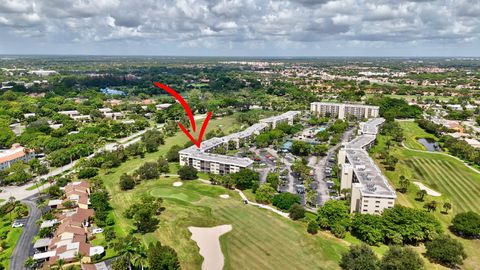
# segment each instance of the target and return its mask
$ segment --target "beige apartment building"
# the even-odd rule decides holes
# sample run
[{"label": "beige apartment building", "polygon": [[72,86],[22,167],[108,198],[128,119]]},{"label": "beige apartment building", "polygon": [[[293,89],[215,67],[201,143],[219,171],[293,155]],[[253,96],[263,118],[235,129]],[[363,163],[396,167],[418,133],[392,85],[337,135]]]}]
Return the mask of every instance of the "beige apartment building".
[{"label": "beige apartment building", "polygon": [[338,155],[338,163],[341,170],[340,178],[341,182],[340,189],[351,188],[351,200],[350,211],[359,213],[380,214],[386,209],[393,207],[396,199],[396,192],[378,167],[368,154],[367,150],[374,144],[379,127],[385,120],[381,118],[375,118],[361,124],[358,137],[344,145]]},{"label": "beige apartment building", "polygon": [[362,118],[375,118],[379,116],[379,106],[374,106],[358,104],[335,103],[325,102],[314,102],[310,104],[310,111],[315,114],[322,116],[327,116],[334,117],[340,119],[344,119],[349,117]]},{"label": "beige apartment building", "polygon": [[233,147],[237,149],[252,140],[263,131],[269,128],[274,128],[280,123],[285,122],[293,125],[294,118],[301,113],[298,111],[290,111],[283,114],[276,116],[260,120],[260,123],[255,124],[242,131],[219,138],[212,138],[203,142],[198,149],[195,145],[179,151],[180,166],[191,166],[199,171],[216,174],[225,174],[234,173],[246,168],[252,168],[254,161],[249,158],[244,158],[217,154],[213,154],[217,148],[223,148],[227,149]]}]

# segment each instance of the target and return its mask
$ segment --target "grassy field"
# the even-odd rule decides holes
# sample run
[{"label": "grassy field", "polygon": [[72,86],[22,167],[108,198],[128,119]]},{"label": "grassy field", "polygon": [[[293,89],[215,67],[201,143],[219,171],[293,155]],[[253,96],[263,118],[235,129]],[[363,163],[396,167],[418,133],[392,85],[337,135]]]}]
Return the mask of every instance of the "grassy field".
[{"label": "grassy field", "polygon": [[[190,238],[189,226],[213,226],[225,224],[232,224],[233,230],[221,237],[222,250],[225,256],[225,269],[338,269],[338,262],[343,252],[347,250],[348,243],[343,240],[337,239],[328,233],[321,232],[315,236],[309,235],[306,231],[306,223],[292,221],[268,211],[244,204],[237,193],[222,187],[205,184],[200,181],[185,181],[182,187],[173,187],[172,183],[179,180],[175,177],[162,176],[159,180],[145,181],[133,190],[127,192],[119,190],[118,183],[121,174],[132,172],[146,161],[156,160],[158,156],[165,153],[174,144],[183,144],[187,141],[183,134],[167,139],[165,144],[155,153],[148,154],[142,159],[133,159],[108,172],[102,171],[100,175],[112,196],[111,203],[114,209],[113,214],[116,220],[115,230],[119,236],[125,236],[130,233],[134,227],[131,221],[123,217],[124,210],[134,202],[138,200],[143,193],[163,198],[166,209],[160,216],[159,228],[155,232],[143,235],[138,235],[144,243],[156,240],[173,247],[178,253],[182,269],[199,269],[203,260],[199,253],[198,247]],[[237,127],[232,118],[214,119],[208,128],[221,127],[227,131]],[[219,198],[220,194],[230,194],[230,199]],[[94,241],[101,244],[104,240],[100,237]],[[177,165],[171,165],[173,172],[177,169]]]},{"label": "grassy field", "polygon": [[[20,237],[22,228],[11,228],[11,224],[10,215],[8,214],[0,218],[0,234],[7,232],[7,236],[5,240],[0,240],[0,242],[5,241],[6,245],[6,249],[4,251],[0,246],[0,265],[1,265],[8,269],[10,258],[16,243]],[[12,212],[12,220],[15,216]]]},{"label": "grassy field", "polygon": [[418,143],[417,139],[422,138],[428,138],[436,140],[438,139],[433,135],[427,132],[418,126],[418,124],[412,121],[401,121],[403,122],[398,122],[402,128],[404,133],[405,139],[404,143],[408,148],[420,150],[426,150],[424,146],[419,141]]},{"label": "grassy field", "polygon": [[[397,203],[410,207],[423,208],[424,203],[433,200],[438,201],[438,209],[434,214],[441,222],[446,232],[449,232],[447,227],[451,224],[451,220],[456,213],[463,212],[471,210],[476,212],[480,212],[480,175],[467,167],[460,161],[447,155],[414,151],[398,146],[393,148],[388,152],[397,157],[399,161],[394,171],[390,171],[382,169],[390,181],[395,187],[399,188],[399,178],[402,174],[412,181],[416,181],[421,182],[427,186],[443,194],[440,197],[426,196],[423,202],[416,201],[416,194],[419,189],[416,185],[411,184],[407,193],[403,194],[397,191]],[[477,269],[480,264],[480,257],[477,252],[480,248],[480,240],[466,240],[456,237],[463,243],[467,251],[468,257],[463,266],[466,269]],[[416,134],[424,135],[422,130],[414,123],[401,122],[407,138]],[[384,147],[387,138],[379,136],[377,145],[372,151],[377,151]],[[447,214],[441,213],[443,202],[450,202],[452,205],[452,210]],[[411,144],[409,147],[413,148]]]}]

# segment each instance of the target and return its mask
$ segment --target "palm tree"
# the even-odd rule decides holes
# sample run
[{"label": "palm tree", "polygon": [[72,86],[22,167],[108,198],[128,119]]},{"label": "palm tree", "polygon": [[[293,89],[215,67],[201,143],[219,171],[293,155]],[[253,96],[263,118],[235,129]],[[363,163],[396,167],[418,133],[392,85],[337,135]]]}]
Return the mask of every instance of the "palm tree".
[{"label": "palm tree", "polygon": [[33,258],[34,257],[28,257],[25,261],[24,266],[27,268],[31,269],[35,268],[36,262]]},{"label": "palm tree", "polygon": [[451,203],[447,202],[446,201],[443,205],[444,213],[447,214],[448,212],[452,207]]},{"label": "palm tree", "polygon": [[128,262],[129,270],[133,269],[132,268],[132,259],[140,248],[141,244],[138,239],[131,235],[119,239],[118,240],[114,245],[114,249],[120,256],[124,256]]},{"label": "palm tree", "polygon": [[428,211],[431,212],[429,211],[435,212],[437,208],[437,203],[434,199],[433,201],[431,201],[425,204],[424,207],[427,208]]},{"label": "palm tree", "polygon": [[65,262],[63,259],[59,259],[58,261],[57,259],[56,266],[57,266],[59,270],[62,270],[63,268],[63,264],[64,266]]},{"label": "palm tree", "polygon": [[399,181],[401,188],[402,193],[406,193],[410,184],[410,180],[406,178],[406,177],[402,175],[401,177],[400,175],[400,179]]},{"label": "palm tree", "polygon": [[[8,200],[9,203],[11,204],[15,203],[16,199],[14,196],[10,196]],[[10,211],[9,216],[10,214],[10,220],[12,220],[12,216],[11,216],[13,211]]]},{"label": "palm tree", "polygon": [[423,189],[417,192],[417,199],[421,201],[425,200],[424,199],[424,197],[427,193],[426,190],[423,190]]},{"label": "palm tree", "polygon": [[140,269],[143,270],[144,268],[144,263],[146,262],[147,256],[146,251],[143,245],[139,245],[136,249],[136,252],[131,259],[134,265],[136,266],[140,266]]}]

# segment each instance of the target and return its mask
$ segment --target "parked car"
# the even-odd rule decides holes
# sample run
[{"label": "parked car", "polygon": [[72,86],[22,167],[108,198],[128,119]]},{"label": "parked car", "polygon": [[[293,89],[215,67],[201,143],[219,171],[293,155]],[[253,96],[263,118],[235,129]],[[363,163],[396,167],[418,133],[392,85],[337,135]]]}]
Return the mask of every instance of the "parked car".
[{"label": "parked car", "polygon": [[15,222],[12,224],[12,228],[17,228],[22,227],[25,225],[23,223],[19,223]]},{"label": "parked car", "polygon": [[95,228],[93,229],[92,230],[92,234],[96,234],[103,233],[104,230],[101,228]]}]

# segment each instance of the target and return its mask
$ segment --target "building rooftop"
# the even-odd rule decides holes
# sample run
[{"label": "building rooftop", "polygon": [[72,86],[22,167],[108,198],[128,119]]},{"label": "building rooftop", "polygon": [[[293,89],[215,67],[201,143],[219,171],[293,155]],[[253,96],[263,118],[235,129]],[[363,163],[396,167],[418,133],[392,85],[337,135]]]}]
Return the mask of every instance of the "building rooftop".
[{"label": "building rooftop", "polygon": [[280,115],[274,116],[268,118],[262,119],[258,122],[263,123],[269,123],[284,120],[291,117],[294,117],[302,112],[298,111],[289,111]]},{"label": "building rooftop", "polygon": [[345,145],[346,153],[349,162],[352,166],[358,181],[362,186],[361,191],[363,195],[370,195],[396,197],[395,189],[390,185],[384,175],[383,175],[373,159],[368,154],[366,148],[376,139],[376,135],[378,132],[378,127],[386,121],[382,118],[374,118],[360,124],[360,135]]},{"label": "building rooftop", "polygon": [[352,166],[358,181],[362,184],[363,188],[361,189],[362,195],[375,195],[392,197],[396,197],[396,193],[393,187],[389,184],[387,179],[383,175],[378,167],[365,150],[347,149],[346,154],[350,163]]}]

